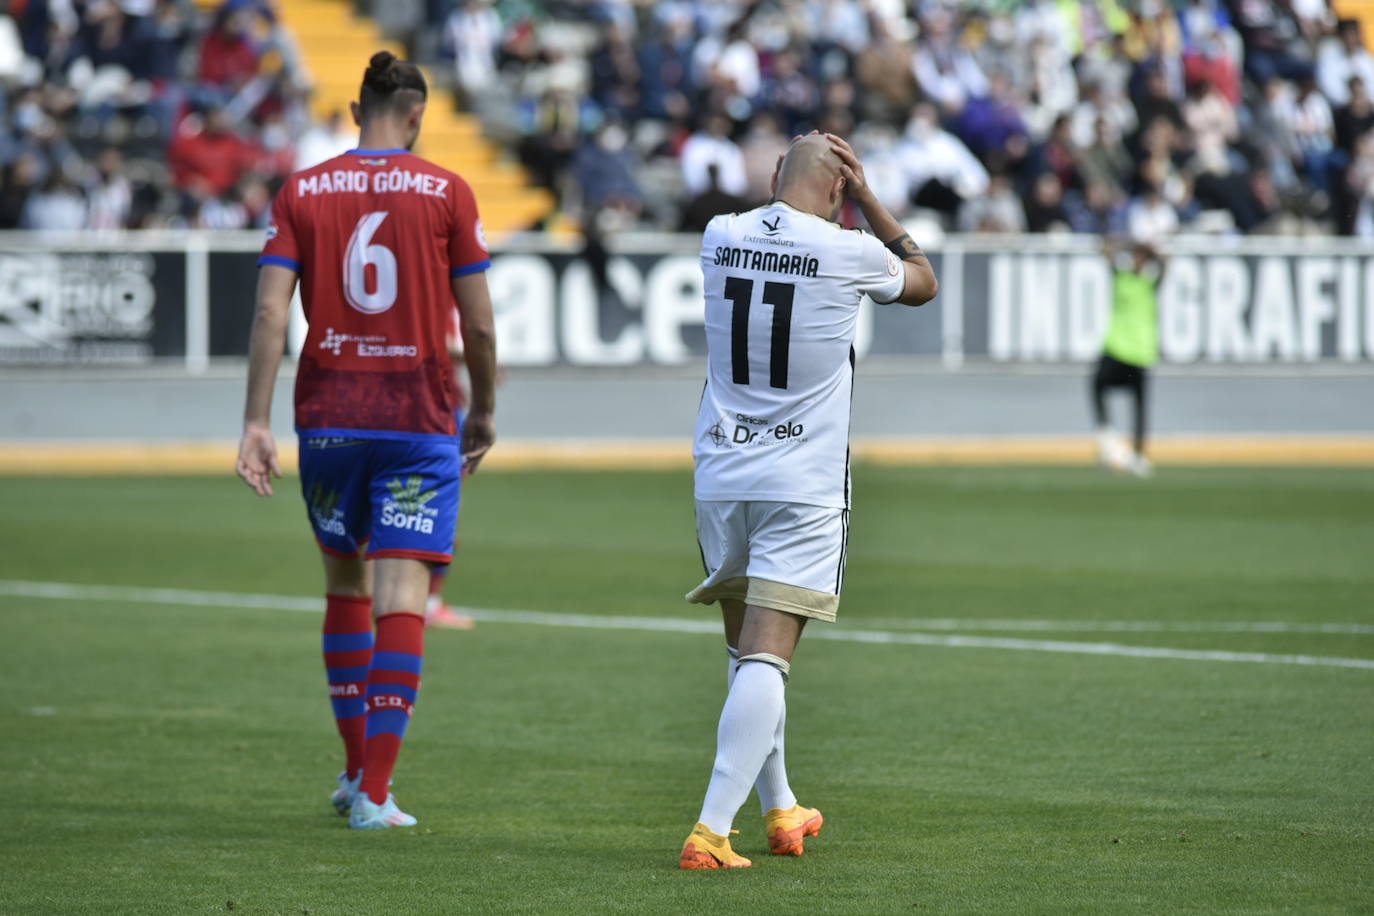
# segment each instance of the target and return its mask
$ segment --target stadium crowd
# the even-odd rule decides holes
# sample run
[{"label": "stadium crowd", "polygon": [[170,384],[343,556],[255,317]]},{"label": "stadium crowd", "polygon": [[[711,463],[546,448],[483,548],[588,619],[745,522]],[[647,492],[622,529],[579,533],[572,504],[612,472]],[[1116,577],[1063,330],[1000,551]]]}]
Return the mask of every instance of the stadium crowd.
[{"label": "stadium crowd", "polygon": [[230,0],[218,9],[203,11],[185,0],[0,0],[0,171],[0,227],[51,230],[175,227],[239,228],[263,224],[276,183],[296,165],[296,154],[328,127],[310,124],[307,108],[308,78],[292,39],[265,0]]},{"label": "stadium crowd", "polygon": [[901,0],[700,0],[638,4],[611,1],[548,8],[543,17],[502,16],[504,6],[469,0],[449,18],[447,33],[459,83],[492,123],[510,116],[523,162],[573,213],[613,224],[699,230],[710,214],[763,201],[774,161],[792,135],[816,128],[852,137],[875,187],[900,217],[923,211],[958,231],[1118,231],[1149,238],[1180,229],[1219,232],[1330,232],[1374,236],[1374,66],[1355,21],[1340,21],[1325,0],[1208,0],[908,2]]},{"label": "stadium crowd", "polygon": [[[440,61],[459,97],[558,199],[565,214],[596,228],[700,229],[712,214],[763,201],[774,162],[792,135],[819,128],[851,137],[886,205],[899,217],[926,216],[954,231],[1125,232],[1147,239],[1175,231],[1296,233],[1330,232],[1374,238],[1374,65],[1356,22],[1339,20],[1327,0],[987,0],[957,3],[896,0],[548,0],[434,0],[406,5],[372,0],[372,13],[419,58]],[[0,0],[0,228],[241,227],[262,224],[275,185],[288,171],[348,147],[353,136],[337,115],[326,125],[310,122],[308,72],[269,0],[233,0],[207,11],[184,0]]]}]

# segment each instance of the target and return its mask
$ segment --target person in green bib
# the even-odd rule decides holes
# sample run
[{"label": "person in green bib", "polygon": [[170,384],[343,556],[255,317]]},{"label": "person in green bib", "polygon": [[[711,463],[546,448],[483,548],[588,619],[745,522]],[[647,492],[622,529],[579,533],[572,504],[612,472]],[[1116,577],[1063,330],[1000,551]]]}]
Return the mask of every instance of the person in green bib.
[{"label": "person in green bib", "polygon": [[[1125,250],[1108,241],[1104,250],[1113,267],[1112,311],[1102,353],[1092,378],[1091,395],[1096,426],[1099,463],[1113,471],[1127,471],[1138,476],[1148,476],[1153,468],[1145,453],[1148,371],[1159,359],[1157,289],[1163,275],[1164,258],[1151,244],[1138,241]],[[1106,402],[1106,392],[1114,388],[1124,388],[1132,395],[1134,408],[1133,447],[1130,451],[1111,427]]]}]

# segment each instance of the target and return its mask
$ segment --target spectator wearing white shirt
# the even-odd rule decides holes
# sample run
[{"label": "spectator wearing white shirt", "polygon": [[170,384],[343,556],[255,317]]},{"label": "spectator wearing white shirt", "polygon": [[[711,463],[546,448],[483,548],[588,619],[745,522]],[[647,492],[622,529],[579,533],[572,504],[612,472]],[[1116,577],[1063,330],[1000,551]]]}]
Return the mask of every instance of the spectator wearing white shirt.
[{"label": "spectator wearing white shirt", "polygon": [[1237,116],[1234,109],[1221,93],[1209,82],[1200,80],[1190,86],[1187,99],[1182,107],[1183,120],[1192,137],[1194,150],[1199,156],[1215,158],[1219,154],[1224,154],[1226,149],[1238,136],[1239,132]]},{"label": "spectator wearing white shirt", "polygon": [[1310,77],[1302,80],[1295,92],[1280,93],[1274,101],[1274,117],[1289,139],[1289,154],[1313,188],[1324,191],[1328,188],[1327,166],[1334,143],[1334,118],[1329,103],[1316,87],[1315,81]]},{"label": "spectator wearing white shirt", "polygon": [[86,203],[79,189],[61,167],[54,167],[42,188],[29,196],[21,218],[21,228],[44,231],[75,231],[85,228],[87,213]]},{"label": "spectator wearing white shirt", "polygon": [[495,83],[497,71],[496,62],[503,31],[501,20],[487,0],[467,0],[451,13],[445,25],[445,48],[453,54],[456,80],[467,98],[471,98]]},{"label": "spectator wearing white shirt", "polygon": [[1026,231],[1026,222],[1024,208],[1007,175],[999,174],[991,177],[988,192],[964,203],[959,212],[958,227],[961,232],[994,233],[1020,233]]},{"label": "spectator wearing white shirt", "polygon": [[913,55],[912,70],[918,85],[924,94],[938,104],[946,116],[957,115],[969,99],[986,96],[989,82],[971,53],[959,45],[958,37],[952,33],[949,13],[937,9],[925,19],[925,32]]},{"label": "spectator wearing white shirt", "polygon": [[299,170],[309,168],[342,154],[356,147],[359,135],[357,129],[346,129],[342,113],[334,109],[324,123],[315,123],[302,135],[296,146],[295,169]]},{"label": "spectator wearing white shirt", "polygon": [[1072,111],[1078,100],[1078,88],[1071,62],[1061,54],[1057,46],[1040,36],[1031,42],[1028,55],[1030,83],[1034,94],[1044,111],[1038,131],[1029,123],[1031,119],[1027,116],[1028,126],[1032,126],[1032,134],[1035,139],[1044,139],[1055,117]]},{"label": "spectator wearing white shirt", "polygon": [[1099,121],[1105,122],[1109,136],[1115,141],[1121,140],[1133,133],[1137,126],[1137,117],[1133,106],[1123,97],[1112,97],[1101,84],[1089,83],[1083,87],[1080,101],[1073,111],[1071,118],[1071,137],[1076,146],[1086,146],[1092,143],[1097,134]]},{"label": "spectator wearing white shirt", "polygon": [[719,191],[742,197],[747,194],[748,184],[743,153],[729,136],[731,123],[727,117],[717,111],[706,115],[699,130],[690,137],[682,147],[680,161],[686,194],[693,197],[703,193],[711,187],[709,166],[716,165]]},{"label": "spectator wearing white shirt", "polygon": [[908,189],[915,204],[951,215],[956,214],[964,202],[986,192],[990,182],[988,172],[983,165],[957,137],[938,126],[936,109],[929,103],[920,103],[916,108],[898,147],[899,157],[905,166]]},{"label": "spectator wearing white shirt", "polygon": [[911,209],[907,172],[895,132],[888,124],[874,122],[861,125],[854,134],[852,144],[862,163],[870,185],[885,207],[898,219],[904,218]]},{"label": "spectator wearing white shirt", "polygon": [[1179,221],[1177,212],[1165,197],[1159,184],[1147,182],[1141,195],[1131,201],[1127,213],[1127,222],[1129,234],[1134,240],[1144,242],[1156,242],[1178,230]]},{"label": "spectator wearing white shirt", "polygon": [[870,45],[871,35],[867,11],[864,4],[843,0],[809,0],[805,8],[811,35],[839,45],[852,54],[858,54]]},{"label": "spectator wearing white shirt", "polygon": [[1046,39],[1055,45],[1066,59],[1072,56],[1078,50],[1072,47],[1074,40],[1069,24],[1060,9],[1060,5],[1052,0],[1024,0],[1011,5],[1015,9],[1014,22],[1015,32],[1023,40]]},{"label": "spectator wearing white shirt", "polygon": [[1344,107],[1349,101],[1349,79],[1357,76],[1363,80],[1365,86],[1374,86],[1374,58],[1363,46],[1359,22],[1355,20],[1341,20],[1336,36],[1325,40],[1320,48],[1316,63],[1316,76],[1319,87],[1333,108]]},{"label": "spectator wearing white shirt", "polygon": [[[0,13],[0,84],[4,84],[17,83],[25,66],[26,57],[19,28],[15,20],[8,12],[8,3],[5,12]],[[0,85],[0,93],[4,86]]]},{"label": "spectator wearing white shirt", "polygon": [[746,36],[747,18],[741,18],[730,26],[723,41],[705,40],[698,47],[697,70],[705,76],[708,83],[746,101],[754,99],[761,89],[762,81],[757,50]]},{"label": "spectator wearing white shirt", "polygon": [[118,147],[108,147],[98,155],[92,175],[87,187],[87,213],[86,228],[98,230],[116,230],[126,228],[129,220],[133,197],[131,184],[123,174],[123,157]]}]

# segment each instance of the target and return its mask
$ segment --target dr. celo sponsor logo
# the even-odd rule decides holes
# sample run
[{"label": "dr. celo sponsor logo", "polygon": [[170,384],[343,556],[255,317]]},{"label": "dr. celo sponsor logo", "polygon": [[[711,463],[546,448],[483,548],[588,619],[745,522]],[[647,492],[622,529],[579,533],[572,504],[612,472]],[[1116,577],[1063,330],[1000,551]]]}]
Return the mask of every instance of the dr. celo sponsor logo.
[{"label": "dr. celo sponsor logo", "polygon": [[423,477],[410,475],[403,484],[399,477],[387,483],[387,488],[391,495],[384,502],[380,519],[380,525],[426,534],[433,534],[437,510],[427,505],[438,495],[436,490],[421,491]]},{"label": "dr. celo sponsor logo", "polygon": [[804,441],[805,426],[801,423],[789,420],[776,424],[770,419],[737,412],[732,414],[724,414],[719,421],[707,429],[705,434],[717,448],[730,448],[735,446],[772,445],[789,442]]},{"label": "dr. celo sponsor logo", "polygon": [[738,445],[770,444],[792,440],[798,440],[803,436],[805,429],[803,424],[789,421],[764,429],[753,429],[747,426],[739,425],[735,426],[731,442]]}]

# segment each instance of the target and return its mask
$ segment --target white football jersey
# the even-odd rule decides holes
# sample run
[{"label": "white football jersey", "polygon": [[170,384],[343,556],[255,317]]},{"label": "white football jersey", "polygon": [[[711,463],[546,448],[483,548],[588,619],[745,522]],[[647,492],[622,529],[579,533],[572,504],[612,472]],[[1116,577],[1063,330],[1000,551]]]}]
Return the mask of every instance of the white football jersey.
[{"label": "white football jersey", "polygon": [[872,235],[849,229],[778,201],[745,213],[718,216],[706,227],[701,254],[705,296],[705,323],[708,352],[707,379],[698,414],[694,446],[696,499],[711,501],[777,501],[844,509],[849,507],[848,441],[853,375],[852,345],[860,302],[865,293],[881,304],[895,300],[904,290],[903,264]]}]

